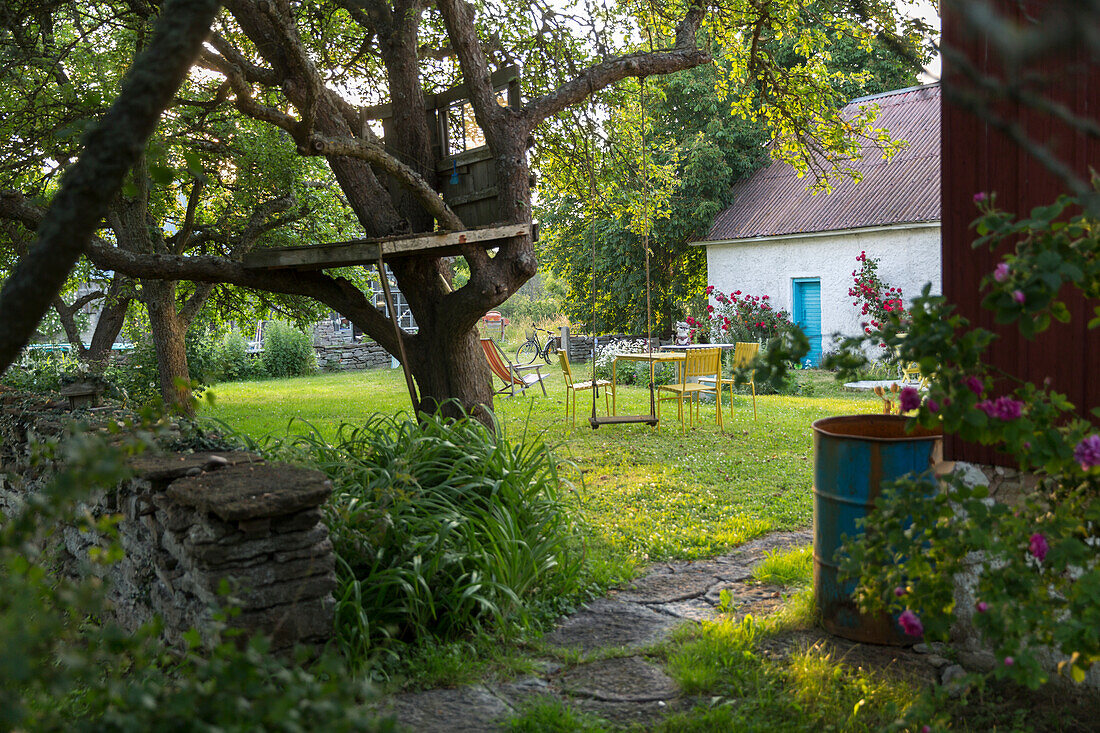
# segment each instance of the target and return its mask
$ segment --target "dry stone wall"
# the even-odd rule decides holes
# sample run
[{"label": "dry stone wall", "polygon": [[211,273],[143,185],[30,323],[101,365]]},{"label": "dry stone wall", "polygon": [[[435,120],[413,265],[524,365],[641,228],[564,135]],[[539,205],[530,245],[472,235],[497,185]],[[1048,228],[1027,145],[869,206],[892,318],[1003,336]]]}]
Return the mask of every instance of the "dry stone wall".
[{"label": "dry stone wall", "polygon": [[362,341],[356,342],[351,339],[352,332],[349,328],[341,331],[336,330],[332,321],[327,319],[315,323],[313,330],[314,346],[319,367],[331,371],[357,370],[391,366],[391,356],[378,344],[364,337]]},{"label": "dry stone wall", "polygon": [[[125,557],[106,567],[89,562],[91,549],[103,545],[104,539],[75,525],[62,528],[59,552],[63,571],[75,575],[97,573],[109,580],[112,605],[118,622],[130,630],[159,616],[163,620],[166,639],[178,644],[187,630],[208,628],[214,613],[231,603],[241,610],[228,621],[232,626],[269,635],[277,652],[300,644],[320,646],[330,638],[333,626],[335,577],[333,548],[319,508],[332,489],[322,473],[289,465],[270,463],[251,453],[227,451],[143,454],[132,460],[135,477],[110,490],[89,495],[81,508],[93,516],[118,515],[117,530]],[[32,444],[39,439],[59,436],[72,416],[61,402],[3,392],[0,401],[0,513],[7,517],[20,510],[27,493],[45,484],[51,472],[31,465]],[[82,415],[93,420],[118,417],[109,409]]]}]

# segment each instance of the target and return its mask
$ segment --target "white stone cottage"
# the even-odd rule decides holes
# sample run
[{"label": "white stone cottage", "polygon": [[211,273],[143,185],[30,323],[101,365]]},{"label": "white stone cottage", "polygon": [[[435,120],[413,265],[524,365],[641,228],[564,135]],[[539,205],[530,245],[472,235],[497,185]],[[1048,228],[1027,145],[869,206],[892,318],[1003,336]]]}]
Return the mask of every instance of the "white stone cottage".
[{"label": "white stone cottage", "polygon": [[861,250],[879,261],[879,275],[886,284],[901,288],[907,303],[929,281],[935,294],[941,292],[940,175],[940,87],[934,83],[852,100],[843,112],[853,112],[872,103],[880,107],[874,126],[888,129],[892,137],[910,143],[887,163],[873,144],[865,145],[863,159],[853,164],[863,175],[859,184],[848,178],[837,181],[831,194],[807,192],[808,181],[786,163],[775,162],[733,186],[732,204],[717,217],[706,239],[695,244],[707,248],[708,282],[720,291],[769,296],[774,308],[786,308],[811,339],[810,361],[815,365],[833,345],[831,333],[859,334],[863,318],[848,294]]}]

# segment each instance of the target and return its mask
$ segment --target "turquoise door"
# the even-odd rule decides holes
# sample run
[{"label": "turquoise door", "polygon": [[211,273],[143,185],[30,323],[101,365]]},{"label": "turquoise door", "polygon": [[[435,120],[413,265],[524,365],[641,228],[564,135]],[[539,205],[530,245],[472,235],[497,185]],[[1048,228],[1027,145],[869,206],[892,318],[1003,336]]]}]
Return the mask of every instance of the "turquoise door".
[{"label": "turquoise door", "polygon": [[808,361],[810,366],[818,366],[822,357],[821,324],[820,278],[798,278],[793,281],[794,320],[810,341],[810,351],[803,359],[804,366]]}]

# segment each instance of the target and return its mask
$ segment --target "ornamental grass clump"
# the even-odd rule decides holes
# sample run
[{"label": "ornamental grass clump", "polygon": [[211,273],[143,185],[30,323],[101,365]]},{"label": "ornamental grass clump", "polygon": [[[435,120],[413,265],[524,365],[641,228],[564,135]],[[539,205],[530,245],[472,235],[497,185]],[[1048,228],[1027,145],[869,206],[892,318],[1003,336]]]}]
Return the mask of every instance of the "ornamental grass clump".
[{"label": "ornamental grass clump", "polygon": [[553,455],[545,444],[531,438],[515,445],[474,419],[420,415],[420,422],[377,416],[363,426],[343,425],[330,443],[316,434],[296,439],[297,451],[333,479],[334,494],[327,506],[327,520],[337,556],[337,638],[350,663],[360,667],[395,656],[401,644],[433,639],[452,639],[479,629],[512,630],[530,625],[534,606],[552,603],[577,591],[582,563],[573,520]]}]

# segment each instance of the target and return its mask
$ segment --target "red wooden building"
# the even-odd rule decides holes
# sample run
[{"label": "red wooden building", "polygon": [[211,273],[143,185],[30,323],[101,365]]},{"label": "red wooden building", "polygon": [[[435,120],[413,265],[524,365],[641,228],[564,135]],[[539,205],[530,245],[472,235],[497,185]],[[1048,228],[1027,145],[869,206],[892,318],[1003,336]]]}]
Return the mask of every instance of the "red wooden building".
[{"label": "red wooden building", "polygon": [[[1098,304],[1073,293],[1066,300],[1073,317],[1069,324],[1056,324],[1031,342],[1021,337],[1013,328],[994,324],[992,315],[980,307],[979,281],[1000,261],[997,254],[970,247],[975,235],[969,226],[978,213],[973,198],[976,192],[996,192],[998,208],[1025,215],[1034,207],[1051,203],[1067,187],[1031,152],[1013,140],[1004,125],[1019,129],[1087,181],[1090,167],[1100,170],[1100,138],[1061,122],[1054,111],[1038,111],[1012,94],[991,97],[974,82],[976,75],[1009,84],[1052,101],[1096,125],[1100,111],[1100,50],[1075,40],[1072,30],[1059,25],[1057,14],[1064,3],[1029,0],[991,0],[990,5],[1004,18],[1031,29],[1069,30],[1057,51],[1023,59],[1016,49],[1004,54],[988,28],[973,28],[964,15],[966,0],[944,0],[941,7],[943,15],[942,200],[943,293],[971,322],[1000,334],[990,353],[990,363],[1007,372],[1039,384],[1049,377],[1054,389],[1067,395],[1084,416],[1100,405],[1100,329],[1087,330],[1086,324]],[[948,437],[945,446],[945,459],[1007,465],[1004,455]]]}]

